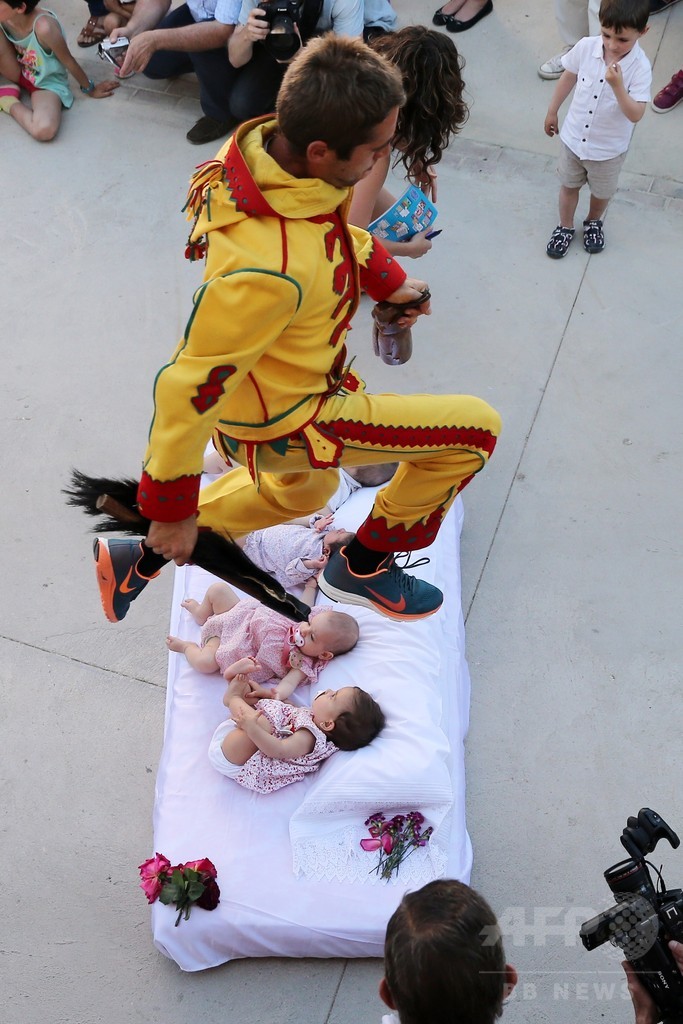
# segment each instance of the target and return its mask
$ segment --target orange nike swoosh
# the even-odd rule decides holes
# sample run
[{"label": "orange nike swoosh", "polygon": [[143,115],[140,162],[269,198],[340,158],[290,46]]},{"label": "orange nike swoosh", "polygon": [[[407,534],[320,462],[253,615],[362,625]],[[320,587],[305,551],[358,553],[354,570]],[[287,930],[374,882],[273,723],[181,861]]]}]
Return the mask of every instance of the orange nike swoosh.
[{"label": "orange nike swoosh", "polygon": [[131,577],[133,570],[132,566],[125,579],[119,588],[121,593],[124,594],[133,593],[136,588],[134,587],[129,587],[128,583]]},{"label": "orange nike swoosh", "polygon": [[367,590],[384,606],[397,612],[403,611],[406,606],[405,597],[402,595],[399,602],[394,602],[379,594],[367,586]]}]

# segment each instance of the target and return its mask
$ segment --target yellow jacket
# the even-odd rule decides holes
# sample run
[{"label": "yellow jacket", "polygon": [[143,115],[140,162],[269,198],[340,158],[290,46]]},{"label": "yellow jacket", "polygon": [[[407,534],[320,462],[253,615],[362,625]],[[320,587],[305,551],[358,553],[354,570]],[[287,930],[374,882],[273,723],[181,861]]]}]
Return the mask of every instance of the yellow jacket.
[{"label": "yellow jacket", "polygon": [[345,221],[351,193],[318,179],[291,178],[266,152],[263,144],[276,126],[268,117],[244,125],[210,163],[200,167],[192,180],[187,206],[196,219],[189,249],[207,250],[205,282],[195,293],[193,311],[171,360],[158,373],[154,388],[154,411],[138,497],[141,510],[150,520],[175,522],[196,512],[204,449],[215,429],[225,436],[228,449],[238,442],[279,442],[312,423],[325,399],[339,390],[345,377],[345,337],[363,287],[376,302],[385,299],[403,283],[406,274],[375,238]]}]

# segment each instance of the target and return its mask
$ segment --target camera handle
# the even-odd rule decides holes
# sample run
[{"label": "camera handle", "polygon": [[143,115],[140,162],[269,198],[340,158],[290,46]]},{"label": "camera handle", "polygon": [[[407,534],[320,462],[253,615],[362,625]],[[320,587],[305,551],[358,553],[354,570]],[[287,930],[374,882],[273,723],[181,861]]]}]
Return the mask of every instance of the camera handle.
[{"label": "camera handle", "polygon": [[660,839],[666,839],[674,849],[678,848],[680,841],[679,837],[664,820],[656,812],[649,808],[641,808],[637,817],[631,816],[627,819],[627,827],[622,831],[621,843],[631,857],[638,861],[642,861],[646,855],[653,851]]}]

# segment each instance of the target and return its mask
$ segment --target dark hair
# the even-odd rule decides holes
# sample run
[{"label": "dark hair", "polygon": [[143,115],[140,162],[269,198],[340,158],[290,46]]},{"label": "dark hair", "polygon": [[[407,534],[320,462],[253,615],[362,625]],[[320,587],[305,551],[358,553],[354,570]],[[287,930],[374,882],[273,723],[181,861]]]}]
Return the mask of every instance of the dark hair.
[{"label": "dark hair", "polygon": [[26,7],[24,13],[28,14],[32,13],[35,8],[38,4],[40,0],[6,0],[7,3],[12,9],[17,10],[22,6]]},{"label": "dark hair", "polygon": [[649,20],[650,8],[650,0],[602,0],[599,11],[599,20],[602,27],[609,28],[618,31],[625,29],[632,29],[642,33],[645,29]]},{"label": "dark hair", "polygon": [[395,138],[398,154],[396,161],[404,164],[408,177],[439,162],[453,134],[457,133],[467,120],[469,112],[463,98],[464,84],[461,74],[464,63],[449,35],[414,25],[373,39],[371,47],[387,58],[400,70],[406,95],[406,101],[399,113]]},{"label": "dark hair", "polygon": [[385,724],[385,716],[377,702],[365,691],[358,687],[354,687],[356,697],[353,710],[342,712],[335,721],[332,729],[326,734],[328,739],[340,749],[350,751],[362,748],[370,743],[380,732]]},{"label": "dark hair", "polygon": [[486,1024],[490,1024],[500,1015],[505,991],[505,956],[496,918],[490,906],[476,891],[455,880],[441,879],[427,884],[416,892],[406,894],[387,925],[384,955],[385,980],[402,1024]]},{"label": "dark hair", "polygon": [[278,94],[276,112],[280,131],[296,152],[303,155],[312,141],[323,141],[343,160],[348,159],[354,148],[367,142],[373,131],[405,99],[399,71],[358,39],[328,33],[308,42],[288,68]]},{"label": "dark hair", "polygon": [[331,555],[339,551],[342,547],[351,543],[355,537],[355,534],[348,532],[343,532],[338,540],[331,541],[327,541],[326,545]]}]

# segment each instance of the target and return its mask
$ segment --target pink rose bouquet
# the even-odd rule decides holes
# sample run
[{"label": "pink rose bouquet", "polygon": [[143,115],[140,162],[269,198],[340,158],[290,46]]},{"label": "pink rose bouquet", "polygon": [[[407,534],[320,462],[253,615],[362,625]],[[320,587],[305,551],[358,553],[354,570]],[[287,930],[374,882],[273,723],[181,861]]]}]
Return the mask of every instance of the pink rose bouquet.
[{"label": "pink rose bouquet", "polygon": [[172,866],[169,860],[163,854],[155,853],[154,857],[150,858],[139,866],[141,881],[140,886],[145,893],[150,904],[159,899],[161,903],[167,905],[174,904],[178,912],[175,925],[180,923],[181,918],[188,919],[193,905],[209,911],[215,909],[220,900],[220,890],[216,880],[217,872],[212,862],[206,858]]},{"label": "pink rose bouquet", "polygon": [[384,814],[378,811],[365,821],[371,837],[360,840],[360,846],[367,852],[379,852],[378,864],[370,870],[380,875],[382,879],[389,880],[394,872],[398,874],[401,863],[417,849],[426,846],[433,832],[432,826],[422,830],[426,818],[418,811],[410,811],[406,815],[396,814],[391,820],[386,820]]}]

